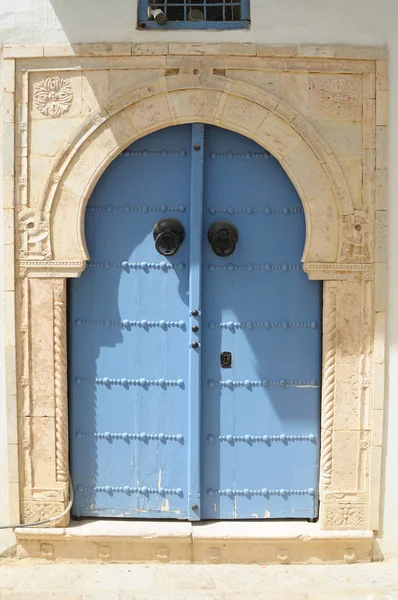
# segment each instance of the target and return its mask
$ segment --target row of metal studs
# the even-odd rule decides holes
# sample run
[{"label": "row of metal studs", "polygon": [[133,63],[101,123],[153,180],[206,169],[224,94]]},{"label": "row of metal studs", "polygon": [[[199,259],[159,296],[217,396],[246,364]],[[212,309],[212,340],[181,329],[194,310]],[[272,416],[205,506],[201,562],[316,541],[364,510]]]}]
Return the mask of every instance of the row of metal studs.
[{"label": "row of metal studs", "polygon": [[236,442],[262,442],[266,443],[275,442],[280,442],[285,443],[291,441],[306,441],[315,442],[317,437],[313,434],[305,435],[288,435],[284,434],[276,435],[268,435],[258,436],[248,435],[238,436],[229,434],[227,435],[216,436],[212,434],[207,435],[207,440],[210,442],[218,441],[231,443]]},{"label": "row of metal studs", "polygon": [[277,214],[282,214],[287,215],[292,214],[303,213],[303,208],[291,208],[287,207],[281,208],[271,208],[267,207],[263,208],[253,207],[246,207],[232,208],[234,207],[223,208],[209,207],[209,214],[237,214],[264,214],[268,215]]},{"label": "row of metal studs", "polygon": [[295,489],[290,490],[282,488],[280,489],[269,489],[265,488],[259,489],[248,489],[248,488],[241,490],[228,489],[215,490],[211,488],[207,490],[207,494],[211,496],[215,495],[228,496],[267,496],[276,495],[280,496],[299,495],[306,495],[315,496],[315,488],[309,488],[305,490]]},{"label": "row of metal studs", "polygon": [[218,381],[210,380],[209,379],[207,383],[208,387],[263,387],[274,386],[291,387],[295,386],[318,387],[316,380],[304,381],[300,380],[290,381],[283,379],[274,381],[266,379],[260,380],[262,381],[250,380],[239,381],[233,380]]},{"label": "row of metal studs", "polygon": [[103,321],[101,320],[90,320],[76,319],[75,324],[79,326],[86,325],[94,325],[105,326],[109,327],[112,326],[121,326],[126,328],[135,327],[149,328],[150,327],[159,327],[164,329],[174,327],[184,329],[186,325],[184,321],[163,321],[165,320],[157,321],[142,320],[140,321],[131,321],[126,319],[122,321],[118,321],[107,319]]},{"label": "row of metal studs", "polygon": [[186,150],[172,151],[168,150],[152,151],[146,150],[138,151],[134,151],[124,150],[120,155],[124,157],[135,156],[142,157],[161,156],[165,157],[170,156],[186,156],[187,153]]},{"label": "row of metal studs", "polygon": [[262,271],[283,271],[298,270],[302,270],[302,264],[290,264],[274,265],[270,264],[260,265],[254,265],[250,263],[246,265],[237,265],[230,263],[226,265],[218,264],[209,264],[209,270],[212,271],[229,270],[227,271],[242,270],[246,270],[251,271],[255,270]]},{"label": "row of metal studs", "polygon": [[245,328],[249,329],[254,328],[289,328],[291,327],[308,328],[316,329],[318,325],[316,321],[308,322],[292,322],[288,321],[278,322],[253,322],[249,321],[245,322],[235,322],[230,321],[226,322],[219,322],[221,323],[209,322],[207,326],[211,329],[217,328],[228,329],[241,329]]},{"label": "row of metal studs", "polygon": [[182,379],[174,380],[168,380],[162,379],[154,380],[150,380],[143,378],[138,379],[118,378],[109,378],[107,377],[91,379],[89,378],[83,378],[79,376],[75,378],[75,383],[78,384],[94,383],[108,386],[115,385],[130,386],[128,385],[145,386],[151,386],[170,387],[175,386],[184,387],[184,382]]},{"label": "row of metal studs", "polygon": [[185,268],[185,264],[181,262],[177,264],[166,263],[164,260],[159,263],[153,263],[144,261],[140,262],[132,262],[124,261],[120,263],[106,261],[104,262],[88,262],[87,266],[91,268],[95,268],[99,267],[106,268],[118,268],[129,269],[148,270],[152,269],[165,270],[174,270],[178,269],[182,270]]},{"label": "row of metal studs", "polygon": [[120,493],[131,494],[135,493],[144,494],[157,494],[162,496],[169,495],[175,495],[182,496],[184,491],[180,488],[149,488],[146,486],[139,487],[121,486],[84,486],[80,484],[76,488],[78,492],[91,491],[97,492],[116,493]]},{"label": "row of metal studs", "polygon": [[209,155],[211,159],[220,158],[244,158],[248,159],[255,158],[266,158],[264,159],[272,158],[272,155],[267,152],[252,152],[248,151],[240,153],[233,152],[229,151],[230,152],[220,153],[211,152]]},{"label": "row of metal studs", "polygon": [[88,206],[86,210],[89,212],[107,212],[109,213],[114,211],[121,212],[185,212],[186,207],[182,205],[177,206],[161,205],[157,205],[153,206],[149,205],[122,205],[118,206],[104,205],[97,205],[95,206]]},{"label": "row of metal studs", "polygon": [[80,431],[76,433],[76,437],[80,439],[84,437],[91,437],[96,439],[117,440],[122,440],[126,441],[133,440],[143,441],[152,440],[164,442],[169,441],[177,441],[181,443],[185,440],[182,434],[167,434],[163,433],[155,434],[150,434],[145,432],[137,433],[112,433],[110,432],[98,433],[80,432]]}]

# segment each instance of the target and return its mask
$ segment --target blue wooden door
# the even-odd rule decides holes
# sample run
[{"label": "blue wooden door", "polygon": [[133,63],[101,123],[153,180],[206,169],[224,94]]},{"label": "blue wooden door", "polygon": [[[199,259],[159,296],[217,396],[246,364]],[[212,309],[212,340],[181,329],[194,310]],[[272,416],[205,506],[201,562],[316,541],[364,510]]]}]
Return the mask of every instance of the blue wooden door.
[{"label": "blue wooden door", "polygon": [[112,162],[97,185],[87,206],[85,228],[90,261],[81,279],[71,281],[69,319],[71,434],[71,467],[75,494],[74,515],[190,519],[315,518],[317,513],[320,393],[319,393],[321,284],[308,280],[300,263],[305,234],[304,214],[297,193],[277,161],[255,143],[229,131],[202,125],[187,125],[165,129],[136,142]]}]

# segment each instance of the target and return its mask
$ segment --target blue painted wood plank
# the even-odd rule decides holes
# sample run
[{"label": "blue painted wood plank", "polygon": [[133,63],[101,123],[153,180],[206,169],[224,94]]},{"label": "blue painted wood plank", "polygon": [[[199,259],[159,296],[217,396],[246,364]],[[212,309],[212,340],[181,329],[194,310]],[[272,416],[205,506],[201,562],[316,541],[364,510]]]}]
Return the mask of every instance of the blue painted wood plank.
[{"label": "blue painted wood plank", "polygon": [[[202,221],[203,199],[203,168],[204,146],[204,125],[195,123],[192,127],[191,162],[190,229],[190,265],[189,284],[190,328],[189,337],[190,341],[189,364],[189,464],[188,482],[189,488],[189,516],[191,520],[200,520],[200,467],[201,419],[201,368],[202,302],[201,298],[202,294],[201,286],[202,282]],[[194,331],[197,327],[199,331]]]},{"label": "blue painted wood plank", "polygon": [[[321,283],[309,280],[301,267],[301,257],[305,239],[305,222],[301,202],[293,186],[277,161],[252,141],[225,130],[205,127],[204,236],[212,223],[220,219],[229,220],[239,230],[239,239],[235,253],[226,259],[216,256],[207,242],[203,246],[203,310],[202,399],[202,519],[295,518],[314,518],[317,514],[317,492],[319,455]],[[220,354],[224,350],[232,353],[232,369],[221,369]]]},{"label": "blue painted wood plank", "polygon": [[[74,513],[79,515],[154,518],[187,518],[188,492],[187,484],[188,462],[188,311],[190,230],[189,219],[191,129],[189,125],[160,131],[137,142],[115,159],[100,179],[90,199],[84,225],[91,260],[81,278],[70,282],[70,316],[69,323],[71,419],[71,462],[75,495]],[[155,224],[164,217],[176,217],[185,227],[186,238],[175,256],[165,257],[156,252],[152,232]]]}]

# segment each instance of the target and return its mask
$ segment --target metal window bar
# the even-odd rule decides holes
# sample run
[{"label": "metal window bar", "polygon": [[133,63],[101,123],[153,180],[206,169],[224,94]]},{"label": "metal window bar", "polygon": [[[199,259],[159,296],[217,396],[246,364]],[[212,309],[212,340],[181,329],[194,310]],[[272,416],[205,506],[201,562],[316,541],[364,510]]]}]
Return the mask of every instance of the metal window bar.
[{"label": "metal window bar", "polygon": [[[147,4],[153,9],[161,9],[166,15],[168,22],[175,23],[188,23],[192,25],[197,25],[209,23],[219,24],[226,23],[238,23],[242,21],[247,21],[249,17],[249,0],[145,0],[141,0],[141,4]],[[144,12],[140,11],[141,20],[147,20],[144,17]]]}]

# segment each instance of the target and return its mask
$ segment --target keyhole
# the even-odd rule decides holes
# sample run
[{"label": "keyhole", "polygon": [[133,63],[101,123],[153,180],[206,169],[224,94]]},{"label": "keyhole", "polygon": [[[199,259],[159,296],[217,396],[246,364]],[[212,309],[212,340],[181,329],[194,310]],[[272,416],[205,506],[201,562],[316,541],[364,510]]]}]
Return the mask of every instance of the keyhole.
[{"label": "keyhole", "polygon": [[222,352],[220,356],[221,367],[224,368],[231,368],[232,366],[232,353],[230,352]]}]

